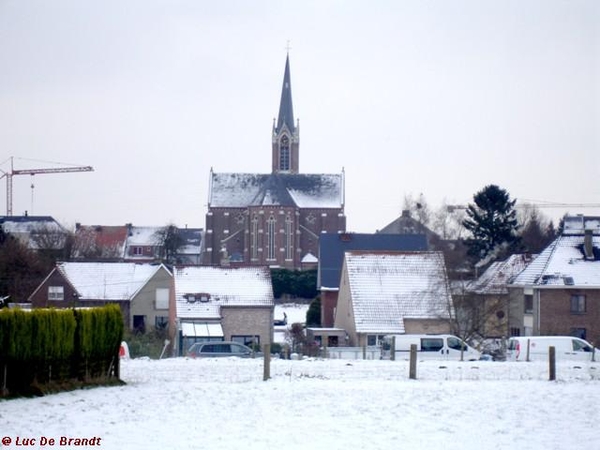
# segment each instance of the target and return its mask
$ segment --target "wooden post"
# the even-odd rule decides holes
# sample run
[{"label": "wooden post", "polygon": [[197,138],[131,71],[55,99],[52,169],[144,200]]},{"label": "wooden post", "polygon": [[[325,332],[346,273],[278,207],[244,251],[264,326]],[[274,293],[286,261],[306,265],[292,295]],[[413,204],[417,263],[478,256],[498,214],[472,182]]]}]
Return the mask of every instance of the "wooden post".
[{"label": "wooden post", "polygon": [[395,361],[395,349],[396,339],[394,335],[392,338],[392,340],[390,346],[390,359],[391,361]]},{"label": "wooden post", "polygon": [[530,339],[528,339],[527,342],[526,357],[526,361],[529,362],[530,360]]},{"label": "wooden post", "polygon": [[416,365],[417,359],[417,348],[416,344],[411,344],[410,349],[410,353],[409,374],[409,378],[412,379],[417,379],[417,363]]},{"label": "wooden post", "polygon": [[549,380],[553,382],[556,378],[556,354],[555,347],[550,345],[549,350]]},{"label": "wooden post", "polygon": [[263,381],[267,381],[270,377],[270,344],[266,344],[263,346],[264,358],[263,377]]}]

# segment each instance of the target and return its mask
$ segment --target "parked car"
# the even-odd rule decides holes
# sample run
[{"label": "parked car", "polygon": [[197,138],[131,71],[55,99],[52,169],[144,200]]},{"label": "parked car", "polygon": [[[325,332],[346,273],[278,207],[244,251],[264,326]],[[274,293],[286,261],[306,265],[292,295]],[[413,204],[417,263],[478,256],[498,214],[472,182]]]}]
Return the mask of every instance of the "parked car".
[{"label": "parked car", "polygon": [[417,353],[417,358],[421,360],[461,360],[461,353],[464,361],[468,361],[479,360],[481,355],[477,350],[471,347],[459,338],[455,336],[446,334],[434,335],[422,334],[424,335],[389,335],[384,337],[382,348],[382,359],[390,359],[391,355],[392,339],[394,340],[395,352],[395,360],[408,360],[410,357],[410,349],[412,344],[416,345]]},{"label": "parked car", "polygon": [[509,338],[507,348],[507,359],[510,361],[526,361],[528,356],[530,361],[537,360],[547,360],[549,355],[549,347],[555,347],[556,361],[565,360],[591,361],[600,359],[600,350],[594,348],[591,344],[584,340],[579,338],[567,336],[526,336],[524,337],[513,337]]},{"label": "parked car", "polygon": [[232,356],[244,358],[249,358],[258,355],[252,349],[240,343],[234,342],[218,341],[220,342],[199,342],[195,343],[188,349],[187,356],[194,358],[201,357],[232,357]]}]

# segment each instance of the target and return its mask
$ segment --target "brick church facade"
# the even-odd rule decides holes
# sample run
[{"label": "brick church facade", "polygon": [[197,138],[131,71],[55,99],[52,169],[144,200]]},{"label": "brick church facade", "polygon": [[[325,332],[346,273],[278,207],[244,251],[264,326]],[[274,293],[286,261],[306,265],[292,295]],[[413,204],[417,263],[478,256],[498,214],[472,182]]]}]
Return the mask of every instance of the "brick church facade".
[{"label": "brick church facade", "polygon": [[344,212],[344,173],[334,174],[300,174],[299,169],[299,126],[294,121],[289,60],[287,56],[278,117],[272,132],[272,158],[271,173],[265,174],[241,173],[214,173],[211,168],[205,238],[204,263],[208,265],[263,265],[292,269],[315,267],[318,255],[318,241],[321,233],[338,233],[346,231],[346,218]]}]

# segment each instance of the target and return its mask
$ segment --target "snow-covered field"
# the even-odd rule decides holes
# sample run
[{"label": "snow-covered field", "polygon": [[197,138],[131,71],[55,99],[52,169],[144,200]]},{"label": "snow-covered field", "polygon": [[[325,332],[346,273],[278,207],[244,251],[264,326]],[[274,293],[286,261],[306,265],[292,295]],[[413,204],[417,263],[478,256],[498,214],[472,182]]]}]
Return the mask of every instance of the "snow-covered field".
[{"label": "snow-covered field", "polygon": [[[547,365],[539,363],[456,362],[448,363],[428,361],[418,364],[418,380],[408,380],[408,363],[396,361],[274,360],[271,365],[271,380],[263,381],[263,360],[174,358],[161,360],[136,359],[122,362],[122,377],[126,386],[75,391],[37,398],[0,401],[0,437],[3,449],[18,449],[16,440],[37,439],[32,448],[76,448],[72,445],[60,446],[61,438],[101,438],[98,447],[106,449],[308,449],[466,449],[590,450],[600,448],[600,363],[558,364],[556,382],[547,381]],[[55,445],[41,446],[42,438],[55,439]]]}]

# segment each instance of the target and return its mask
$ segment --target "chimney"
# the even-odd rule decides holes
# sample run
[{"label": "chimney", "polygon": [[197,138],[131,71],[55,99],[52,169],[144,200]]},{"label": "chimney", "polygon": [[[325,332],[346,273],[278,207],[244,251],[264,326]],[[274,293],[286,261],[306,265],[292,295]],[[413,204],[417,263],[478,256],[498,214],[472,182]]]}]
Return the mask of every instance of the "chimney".
[{"label": "chimney", "polygon": [[584,251],[585,259],[588,260],[594,260],[593,243],[593,230],[591,229],[585,229],[584,240]]}]

